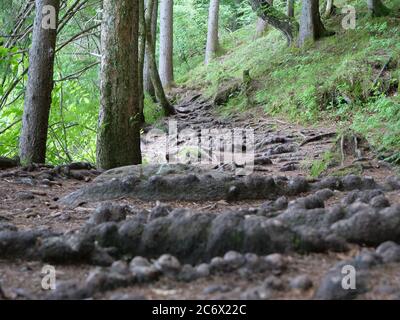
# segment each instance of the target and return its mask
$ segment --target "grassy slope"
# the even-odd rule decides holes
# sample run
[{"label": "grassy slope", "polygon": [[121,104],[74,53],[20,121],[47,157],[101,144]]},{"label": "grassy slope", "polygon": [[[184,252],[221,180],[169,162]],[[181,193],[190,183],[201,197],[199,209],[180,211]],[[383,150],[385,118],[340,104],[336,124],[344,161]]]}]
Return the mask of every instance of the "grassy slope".
[{"label": "grassy slope", "polygon": [[[254,88],[252,95],[257,106],[264,108],[266,113],[283,115],[294,121],[305,123],[314,123],[320,121],[334,121],[339,128],[351,128],[366,135],[369,139],[381,152],[395,154],[399,157],[400,145],[400,99],[399,95],[400,63],[400,19],[392,17],[372,18],[368,16],[364,0],[342,2],[355,6],[357,13],[356,30],[345,30],[340,26],[343,16],[339,15],[324,22],[328,28],[337,32],[335,36],[323,39],[304,49],[288,48],[282,36],[275,30],[271,30],[263,38],[253,41],[254,25],[237,31],[222,41],[227,52],[207,67],[200,65],[178,81],[186,86],[201,88],[210,96],[216,92],[219,84],[234,78],[241,78],[243,70],[250,70]],[[232,97],[220,111],[226,115],[242,111],[248,107],[243,96]],[[384,72],[374,87],[374,81],[389,58],[393,57],[387,72]],[[400,0],[393,0],[390,5],[399,16]],[[381,89],[381,83],[386,89]],[[341,3],[337,1],[340,8]]]}]

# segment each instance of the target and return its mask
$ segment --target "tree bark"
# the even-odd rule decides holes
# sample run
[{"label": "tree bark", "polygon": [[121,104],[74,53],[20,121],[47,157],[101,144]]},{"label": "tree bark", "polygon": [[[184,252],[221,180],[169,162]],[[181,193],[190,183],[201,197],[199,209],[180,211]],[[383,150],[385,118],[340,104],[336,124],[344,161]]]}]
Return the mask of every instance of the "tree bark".
[{"label": "tree bark", "polygon": [[160,77],[157,67],[155,55],[155,49],[153,46],[154,42],[151,33],[151,14],[155,0],[148,0],[148,8],[146,11],[145,19],[146,25],[146,53],[148,60],[151,78],[155,91],[156,97],[160,104],[163,109],[165,116],[168,116],[176,113],[175,108],[171,105],[166,97]]},{"label": "tree bark", "polygon": [[289,46],[291,45],[297,34],[298,30],[298,25],[296,21],[278,10],[271,5],[268,0],[249,0],[253,10],[255,11],[257,15],[268,23],[268,24],[282,32],[286,38]]},{"label": "tree bark", "polygon": [[[147,54],[145,54],[144,67],[144,91],[148,93],[151,97],[155,98],[155,90],[151,80],[151,76],[150,69],[149,59]],[[151,34],[153,41],[153,50],[155,50],[156,45],[157,26],[158,14],[158,0],[154,0],[154,3],[151,18],[151,25],[150,30],[151,28]],[[146,11],[148,7],[148,0],[146,2]],[[155,56],[155,51],[154,51],[153,55]]]},{"label": "tree bark", "polygon": [[99,168],[106,169],[141,163],[140,136],[139,101],[138,70],[138,36],[139,6],[138,1],[124,0],[103,0],[103,17],[101,35],[101,48],[102,52],[100,78],[100,85],[101,97],[99,117],[99,127],[97,141],[97,164]]},{"label": "tree bark", "polygon": [[16,167],[20,164],[19,163],[18,159],[13,159],[2,157],[0,157],[0,169],[7,169],[11,168]]},{"label": "tree bark", "polygon": [[146,43],[145,28],[145,5],[144,0],[139,0],[139,36],[138,59],[138,75],[139,97],[139,115],[141,124],[145,123],[144,112],[144,70],[145,48]]},{"label": "tree bark", "polygon": [[319,0],[303,0],[300,22],[300,26],[298,43],[300,47],[304,45],[308,40],[314,41],[326,35],[332,34],[326,30],[321,20],[319,8]]},{"label": "tree bark", "polygon": [[324,15],[325,18],[329,18],[334,15],[336,15],[338,14],[337,9],[339,9],[335,6],[334,1],[335,0],[327,0],[326,3]]},{"label": "tree bark", "polygon": [[293,18],[294,16],[294,0],[287,0],[287,16]]},{"label": "tree bark", "polygon": [[254,39],[258,39],[258,38],[262,37],[267,28],[267,22],[261,18],[258,18],[256,26],[256,31],[254,37]]},{"label": "tree bark", "polygon": [[160,0],[160,43],[159,66],[159,73],[162,84],[165,89],[170,89],[172,85],[174,80],[173,73],[173,0]]},{"label": "tree bark", "polygon": [[381,1],[382,0],[367,0],[367,3],[368,9],[372,16],[377,17],[386,16],[390,14],[390,9],[385,6]]},{"label": "tree bark", "polygon": [[[51,95],[53,87],[53,74],[58,16],[60,4],[60,0],[36,0],[36,13],[34,23],[32,41],[29,57],[29,64],[28,81],[25,96],[22,129],[20,139],[20,158],[22,164],[37,163],[44,163],[46,158],[46,149],[48,126],[49,115],[51,103]],[[53,8],[53,11],[47,11],[46,8]],[[52,21],[56,24],[51,26]]]},{"label": "tree bark", "polygon": [[219,30],[219,0],[211,0],[210,2],[208,20],[208,29],[206,49],[205,58],[205,64],[207,65],[216,55],[219,48],[219,38],[218,34]]}]

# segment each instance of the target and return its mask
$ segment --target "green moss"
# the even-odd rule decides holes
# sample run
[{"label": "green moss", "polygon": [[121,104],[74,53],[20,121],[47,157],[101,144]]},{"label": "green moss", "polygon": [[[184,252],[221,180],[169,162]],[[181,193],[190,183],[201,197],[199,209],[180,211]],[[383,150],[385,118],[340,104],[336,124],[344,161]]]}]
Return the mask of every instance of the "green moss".
[{"label": "green moss", "polygon": [[146,123],[149,124],[153,124],[163,117],[164,114],[162,109],[158,104],[154,103],[154,102],[150,96],[146,94],[145,96],[144,103],[144,110],[143,110]]}]

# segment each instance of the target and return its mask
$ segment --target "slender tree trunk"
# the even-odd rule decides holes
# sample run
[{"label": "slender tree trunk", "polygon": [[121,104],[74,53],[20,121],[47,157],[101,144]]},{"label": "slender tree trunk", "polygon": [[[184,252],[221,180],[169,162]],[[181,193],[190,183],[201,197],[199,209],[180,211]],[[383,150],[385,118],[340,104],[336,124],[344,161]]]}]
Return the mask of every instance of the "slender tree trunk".
[{"label": "slender tree trunk", "polygon": [[383,4],[381,0],[367,0],[368,9],[372,16],[377,17],[386,16],[390,14],[390,9],[389,9]]},{"label": "slender tree trunk", "polygon": [[173,73],[173,0],[160,0],[160,43],[159,66],[159,73],[162,84],[165,89],[170,89],[172,85],[174,80]]},{"label": "slender tree trunk", "polygon": [[29,64],[28,80],[25,97],[22,128],[20,139],[20,159],[22,164],[35,163],[44,163],[46,156],[46,149],[48,126],[49,115],[51,103],[51,95],[53,87],[53,74],[58,17],[60,2],[59,0],[35,0],[36,12],[33,30],[32,43],[29,58]]},{"label": "slender tree trunk", "polygon": [[299,46],[303,46],[308,40],[314,41],[326,35],[331,34],[325,28],[321,20],[319,8],[319,0],[303,0],[302,10],[301,15],[300,22],[299,41]]},{"label": "slender tree trunk", "polygon": [[97,141],[97,163],[99,168],[106,169],[141,163],[140,136],[138,69],[138,38],[139,6],[138,1],[124,0],[103,0],[103,17],[101,35],[101,47],[102,53],[100,77],[101,82],[100,86],[101,98],[99,117],[99,127]]},{"label": "slender tree trunk", "polygon": [[266,21],[261,18],[258,18],[256,26],[256,31],[254,37],[254,39],[258,39],[258,38],[262,37],[266,30],[268,25]]},{"label": "slender tree trunk", "polygon": [[154,42],[151,33],[151,14],[155,0],[148,0],[148,10],[146,10],[145,20],[146,22],[146,53],[148,60],[151,78],[155,91],[156,97],[163,109],[165,115],[167,116],[175,114],[175,110],[166,97],[157,67],[155,56],[155,50],[153,46]]},{"label": "slender tree trunk", "polygon": [[205,64],[208,64],[213,58],[216,55],[219,48],[219,35],[218,37],[219,29],[219,0],[211,0],[210,2],[208,20],[208,29],[206,49],[205,60]]},{"label": "slender tree trunk", "polygon": [[334,6],[333,4],[333,0],[327,0],[326,3],[324,16],[326,17],[330,17],[332,15]]},{"label": "slender tree trunk", "polygon": [[287,16],[293,18],[294,16],[294,0],[287,0]]},{"label": "slender tree trunk", "polygon": [[295,20],[276,9],[270,4],[268,0],[249,0],[253,10],[257,15],[268,23],[268,24],[282,32],[287,39],[288,45],[292,44],[297,34],[299,26]]},{"label": "slender tree trunk", "polygon": [[138,75],[139,97],[139,111],[141,124],[145,122],[144,113],[144,70],[145,48],[146,43],[145,26],[145,7],[144,0],[139,0],[139,36],[138,59]]},{"label": "slender tree trunk", "polygon": [[[267,28],[268,23],[263,19],[259,17],[257,21],[256,28],[256,32],[254,38],[255,39],[256,39],[262,36],[266,30]],[[268,0],[268,2],[272,7],[273,3],[273,0]]]},{"label": "slender tree trunk", "polygon": [[[144,91],[148,93],[154,100],[155,98],[155,92],[154,87],[152,83],[151,78],[149,59],[147,54],[145,54],[144,67]],[[156,44],[157,27],[158,13],[158,0],[154,0],[154,3],[151,18],[151,34],[153,41],[153,49],[155,50]],[[148,7],[148,0],[146,0],[146,11]],[[153,55],[155,56],[155,51],[154,51]]]}]

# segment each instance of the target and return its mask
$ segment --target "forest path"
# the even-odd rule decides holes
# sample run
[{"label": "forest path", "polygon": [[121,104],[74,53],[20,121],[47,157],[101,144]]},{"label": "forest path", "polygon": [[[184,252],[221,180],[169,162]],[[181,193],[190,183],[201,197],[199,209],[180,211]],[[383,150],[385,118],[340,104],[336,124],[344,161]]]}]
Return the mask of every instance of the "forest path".
[{"label": "forest path", "polygon": [[[170,121],[176,121],[178,134],[178,158],[180,162],[196,165],[200,161],[197,157],[197,150],[202,153],[210,150],[202,150],[201,139],[202,130],[210,130],[212,140],[217,135],[223,139],[224,133],[230,132],[234,135],[235,129],[240,134],[245,130],[251,130],[254,134],[253,150],[254,154],[254,173],[260,174],[310,177],[312,165],[324,167],[317,174],[329,174],[344,175],[353,173],[367,175],[378,178],[388,176],[391,171],[390,165],[376,159],[365,139],[351,132],[343,133],[333,124],[319,124],[311,126],[303,126],[281,118],[267,115],[261,107],[254,107],[244,112],[224,117],[218,113],[219,106],[214,103],[213,99],[205,99],[197,90],[186,90],[175,107],[177,114],[157,124],[157,128],[161,129],[168,134]],[[166,145],[165,136],[156,136],[152,139],[142,139],[142,148],[145,160],[150,163],[166,163],[165,155]],[[216,167],[221,166],[229,169],[231,163],[217,163],[212,163]],[[223,147],[223,143],[212,147],[218,148]],[[336,159],[330,158],[336,155]],[[233,141],[228,139],[227,143]]]},{"label": "forest path", "polygon": [[[309,178],[309,165],[337,145],[331,128],[307,128],[268,116],[256,108],[228,119],[218,116],[211,102],[189,93],[176,107],[178,112],[172,119],[177,121],[178,131],[189,129],[197,133],[202,129],[254,129],[255,165],[250,183],[260,175],[267,182],[269,176],[281,176],[274,181],[290,185],[294,180],[308,187],[295,194],[289,192],[278,198],[231,201],[221,200],[181,201],[147,201],[124,195],[110,202],[96,201],[80,203],[74,207],[62,205],[59,200],[62,196],[91,185],[100,173],[87,164],[76,164],[54,168],[47,166],[33,166],[0,171],[0,286],[7,298],[28,299],[32,298],[189,299],[232,299],[353,298],[397,298],[400,287],[399,276],[400,247],[393,243],[380,244],[386,241],[399,239],[400,195],[400,180],[387,165],[374,159],[362,140],[354,146],[349,138],[342,143],[345,156],[343,177],[330,175],[322,179]],[[338,261],[354,265],[361,274],[358,292],[342,291],[333,280],[341,271],[337,266]],[[48,263],[55,265],[60,286],[56,292],[46,292],[41,289],[42,267]],[[155,135],[153,139],[143,138],[143,150],[147,159],[157,159],[158,151],[165,147],[162,135]],[[166,252],[178,257],[182,264],[167,255],[153,261]],[[138,255],[153,258],[148,261],[130,259]],[[160,128],[169,128],[167,120]],[[183,146],[188,142],[183,139],[178,145]],[[353,154],[355,148],[364,154]],[[338,168],[329,168],[331,173]],[[197,159],[188,157],[189,162]]]}]

